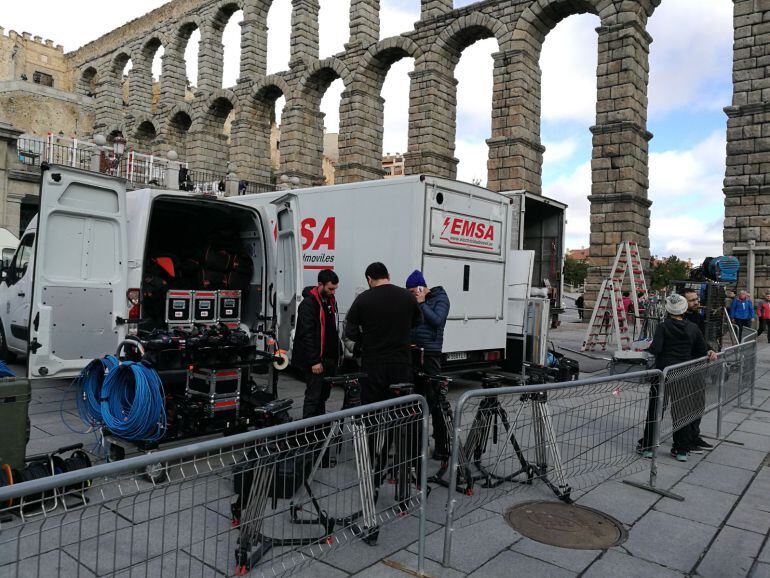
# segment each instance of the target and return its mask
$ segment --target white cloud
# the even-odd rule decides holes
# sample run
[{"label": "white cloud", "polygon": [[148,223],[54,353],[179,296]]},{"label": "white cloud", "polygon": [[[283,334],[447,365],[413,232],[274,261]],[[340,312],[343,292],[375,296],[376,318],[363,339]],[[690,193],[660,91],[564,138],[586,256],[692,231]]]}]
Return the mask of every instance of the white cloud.
[{"label": "white cloud", "polygon": [[574,138],[568,138],[562,141],[546,142],[543,143],[546,149],[544,156],[544,165],[547,163],[554,164],[571,159],[577,151],[578,147],[578,141]]},{"label": "white cloud", "polygon": [[651,117],[673,111],[686,109],[719,111],[731,103],[731,95],[733,28],[733,3],[729,0],[679,0],[675,2],[663,2],[656,10],[649,22],[648,30],[654,40],[650,50],[650,72],[649,105]]},{"label": "white cloud", "polygon": [[288,70],[290,55],[291,13],[291,0],[274,0],[267,15],[268,36],[267,69],[267,74]]},{"label": "white cloud", "polygon": [[380,39],[391,37],[412,29],[414,25],[420,18],[420,3],[416,0],[380,0]]},{"label": "white cloud", "polygon": [[487,180],[487,169],[486,165],[489,154],[489,149],[485,141],[467,141],[461,138],[457,138],[455,155],[460,161],[458,167],[458,180],[469,182],[478,181],[482,186],[486,186]]},{"label": "white cloud", "polygon": [[414,60],[406,57],[392,66],[384,83],[381,95],[385,100],[384,109],[384,121],[383,152],[406,152],[408,143],[409,86],[410,80],[408,74],[414,67]]},{"label": "white cloud", "polygon": [[595,29],[599,24],[599,18],[589,14],[570,16],[561,22],[548,35],[543,46],[540,63],[542,71],[542,116],[545,121],[568,121],[592,124],[595,120],[597,54],[598,38]]},{"label": "white cloud", "polygon": [[695,195],[703,195],[703,201],[710,205],[712,200],[717,200],[721,207],[721,192],[725,169],[725,133],[716,132],[705,140],[686,150],[673,150],[651,153],[649,161],[650,169],[650,196],[654,202],[663,202],[669,204],[680,203],[683,197],[691,197]]},{"label": "white cloud", "polygon": [[344,44],[348,41],[349,29],[350,0],[320,0],[319,23],[319,57],[322,59],[344,51]]}]

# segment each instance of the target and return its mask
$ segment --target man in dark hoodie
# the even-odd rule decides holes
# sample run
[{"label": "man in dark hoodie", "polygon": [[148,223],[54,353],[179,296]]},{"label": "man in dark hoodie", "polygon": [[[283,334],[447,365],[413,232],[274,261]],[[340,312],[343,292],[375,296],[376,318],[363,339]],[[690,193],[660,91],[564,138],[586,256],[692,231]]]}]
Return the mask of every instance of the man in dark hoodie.
[{"label": "man in dark hoodie", "polygon": [[293,364],[303,371],[306,384],[305,400],[303,406],[303,418],[326,414],[325,404],[330,394],[330,385],[324,382],[324,378],[335,376],[341,351],[337,325],[338,315],[335,294],[340,280],[333,270],[326,269],[319,272],[317,286],[304,288],[303,299],[299,306],[292,359]]},{"label": "man in dark hoodie", "polygon": [[[412,344],[417,348],[413,363],[414,370],[429,375],[436,375],[440,373],[444,331],[450,308],[450,301],[444,289],[440,285],[429,289],[421,271],[415,270],[407,278],[405,286],[414,295],[422,313],[423,321],[411,331]],[[449,458],[448,437],[439,402],[433,391],[422,387],[430,408],[433,423],[434,459],[445,460]],[[422,386],[418,378],[417,385]]]},{"label": "man in dark hoodie", "polygon": [[[670,294],[665,301],[665,307],[669,317],[658,326],[648,351],[655,355],[655,368],[662,370],[669,366],[707,356],[713,360],[716,356],[713,351],[709,351],[702,334],[696,325],[682,318],[688,309],[686,298],[677,294]],[[654,382],[651,386],[649,407],[643,436],[636,449],[647,458],[652,455],[654,441],[652,433],[652,426],[657,419],[658,384]],[[679,462],[687,461],[690,446],[689,427],[685,426],[674,432],[671,453]],[[671,392],[666,393],[665,397],[671,400],[673,423],[680,424],[687,419],[686,411],[688,392],[679,391],[674,393],[675,397],[671,399]]]}]

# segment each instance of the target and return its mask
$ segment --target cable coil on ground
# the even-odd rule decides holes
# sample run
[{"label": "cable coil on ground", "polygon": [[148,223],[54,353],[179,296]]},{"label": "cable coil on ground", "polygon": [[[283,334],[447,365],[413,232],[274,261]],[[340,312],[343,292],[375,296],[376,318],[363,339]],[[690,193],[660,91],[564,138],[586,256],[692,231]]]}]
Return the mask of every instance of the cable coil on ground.
[{"label": "cable coil on ground", "polygon": [[167,426],[164,389],[157,372],[146,365],[129,361],[121,364],[107,374],[101,389],[100,408],[103,424],[113,434],[123,439],[130,440],[157,441],[165,434]]},{"label": "cable coil on ground", "polygon": [[101,427],[103,423],[101,408],[102,388],[106,375],[119,366],[119,360],[114,356],[108,355],[102,358],[91,361],[81,372],[75,380],[74,384],[77,394],[77,405],[80,417],[83,422],[95,428]]}]

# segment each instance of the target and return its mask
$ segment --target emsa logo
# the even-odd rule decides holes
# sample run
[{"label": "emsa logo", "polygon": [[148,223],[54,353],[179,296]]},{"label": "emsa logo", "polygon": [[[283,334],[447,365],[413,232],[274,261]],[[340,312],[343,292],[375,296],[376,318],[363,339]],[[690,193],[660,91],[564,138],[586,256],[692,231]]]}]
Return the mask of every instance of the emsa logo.
[{"label": "emsa logo", "polygon": [[315,218],[307,218],[301,221],[302,251],[335,250],[335,236],[336,221],[335,217],[328,217],[322,225],[319,225]]},{"label": "emsa logo", "polygon": [[478,222],[456,217],[445,217],[441,238],[450,241],[452,236],[468,239],[473,239],[494,241],[494,225]]}]

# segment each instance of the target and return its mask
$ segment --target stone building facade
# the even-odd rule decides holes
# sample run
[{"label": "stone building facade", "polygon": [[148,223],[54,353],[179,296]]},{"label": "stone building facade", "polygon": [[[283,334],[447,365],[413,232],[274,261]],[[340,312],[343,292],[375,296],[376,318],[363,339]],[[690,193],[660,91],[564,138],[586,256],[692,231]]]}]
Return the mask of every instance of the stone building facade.
[{"label": "stone building facade", "polygon": [[[484,0],[455,10],[452,0],[420,0],[421,17],[412,30],[380,41],[379,0],[351,0],[348,41],[343,52],[320,61],[318,25],[319,0],[293,0],[289,70],[267,75],[267,15],[273,0],[174,0],[65,56],[74,92],[86,100],[94,115],[93,132],[121,133],[137,148],[161,154],[173,148],[195,168],[219,171],[229,162],[241,180],[268,181],[271,175],[271,129],[276,99],[285,96],[280,143],[280,173],[298,178],[303,185],[323,182],[323,117],[320,100],[335,79],[343,81],[335,181],[340,183],[382,178],[383,100],[380,92],[391,65],[406,56],[416,60],[410,87],[408,148],[404,155],[405,172],[455,177],[456,89],[455,68],[463,51],[479,39],[494,38],[496,44],[487,185],[494,190],[524,189],[539,194],[544,149],[540,136],[540,55],[545,38],[561,19],[582,12],[599,16],[596,121],[594,126],[590,202],[590,285],[595,287],[608,269],[620,240],[634,240],[649,255],[648,143],[647,116],[650,37],[646,23],[662,0]],[[725,248],[750,237],[770,239],[770,212],[766,216],[761,202],[770,197],[768,136],[770,117],[765,40],[770,0],[735,0],[735,97],[729,115],[728,171],[725,186],[727,212]],[[232,14],[242,9],[240,75],[235,86],[223,89],[223,31]],[[186,98],[185,49],[195,29],[201,33],[195,94]],[[152,59],[162,45],[164,49],[158,99],[153,102]],[[125,102],[122,72],[129,58],[132,62]]]}]

